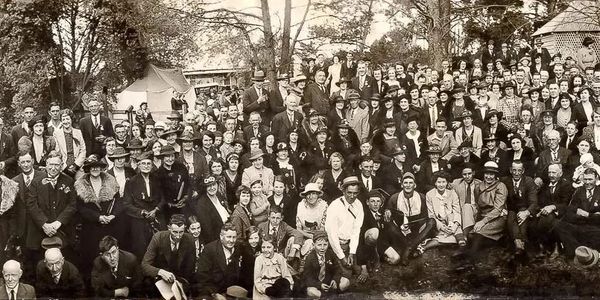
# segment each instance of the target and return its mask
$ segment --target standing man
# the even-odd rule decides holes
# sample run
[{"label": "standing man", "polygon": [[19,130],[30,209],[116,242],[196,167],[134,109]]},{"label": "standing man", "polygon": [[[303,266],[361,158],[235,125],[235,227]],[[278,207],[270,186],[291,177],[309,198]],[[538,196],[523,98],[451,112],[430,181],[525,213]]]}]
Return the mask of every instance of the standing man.
[{"label": "standing man", "polygon": [[62,239],[63,245],[67,245],[70,240],[70,228],[72,219],[76,211],[76,194],[74,188],[74,180],[70,177],[61,172],[62,168],[62,158],[60,152],[53,150],[48,155],[46,162],[46,175],[42,178],[34,179],[30,185],[26,200],[27,211],[28,217],[27,232],[25,243],[26,248],[35,252],[40,250],[42,238],[57,236]]},{"label": "standing man", "polygon": [[357,75],[352,79],[352,88],[360,93],[360,99],[368,101],[373,94],[377,92],[377,84],[375,79],[367,74],[367,67],[366,62],[362,61],[358,63],[357,71]]},{"label": "standing man", "polygon": [[86,156],[93,154],[103,157],[105,155],[105,151],[103,148],[104,142],[106,138],[114,136],[112,121],[108,118],[100,115],[101,105],[97,99],[93,99],[88,102],[88,107],[91,114],[81,119],[79,123],[79,128],[81,131],[85,142]]},{"label": "standing man", "polygon": [[356,74],[357,68],[357,64],[353,59],[353,54],[351,53],[347,53],[345,62],[342,64],[341,68],[340,77],[344,77],[351,78],[355,76]]},{"label": "standing man", "polygon": [[254,72],[254,76],[252,77],[253,85],[244,91],[242,97],[244,117],[247,120],[251,112],[258,112],[266,123],[270,123],[270,117],[269,102],[268,91],[263,87],[265,79],[265,75],[264,72],[259,70]]},{"label": "standing man", "polygon": [[24,136],[30,136],[31,130],[29,127],[29,123],[35,115],[35,111],[32,105],[26,105],[22,113],[23,122],[14,126],[11,131],[11,135],[13,140],[13,145],[17,145],[20,138]]},{"label": "standing man", "polygon": [[3,264],[2,274],[4,279],[4,288],[0,288],[0,299],[9,299],[13,300],[20,299],[36,299],[36,295],[34,287],[28,284],[20,283],[20,279],[23,274],[22,268],[20,263],[14,260],[10,260]]},{"label": "standing man", "polygon": [[271,128],[276,140],[279,141],[283,141],[287,140],[289,134],[294,128],[298,128],[302,121],[303,117],[301,113],[297,111],[297,109],[300,99],[298,95],[291,93],[286,98],[286,110],[277,114],[273,119]]},{"label": "standing man", "polygon": [[529,56],[533,58],[538,54],[541,55],[541,61],[542,65],[544,68],[548,66],[551,60],[551,57],[548,50],[547,49],[542,47],[543,43],[541,39],[539,37],[535,42],[535,48],[531,50],[530,54]]},{"label": "standing man", "polygon": [[347,109],[346,117],[350,126],[356,134],[361,144],[367,142],[370,133],[369,128],[369,113],[368,108],[361,108],[359,105],[360,100],[360,95],[356,91],[352,91],[348,97],[351,106]]},{"label": "standing man", "polygon": [[305,89],[304,96],[304,100],[306,104],[310,104],[317,112],[322,115],[326,115],[329,111],[329,91],[325,83],[326,77],[324,71],[318,70],[315,75],[315,81],[308,84]]},{"label": "standing man", "polygon": [[55,130],[61,128],[62,128],[61,116],[60,111],[60,106],[57,102],[53,102],[50,104],[49,111],[50,120],[47,124],[47,134],[51,136],[52,136]]}]

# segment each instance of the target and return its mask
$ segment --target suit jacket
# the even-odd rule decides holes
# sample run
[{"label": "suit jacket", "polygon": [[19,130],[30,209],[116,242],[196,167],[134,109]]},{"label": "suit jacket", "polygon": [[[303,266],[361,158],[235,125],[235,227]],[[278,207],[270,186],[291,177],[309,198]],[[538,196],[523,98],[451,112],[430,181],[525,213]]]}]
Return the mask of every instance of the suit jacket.
[{"label": "suit jacket", "polygon": [[142,174],[137,174],[126,183],[124,191],[123,202],[127,209],[127,213],[131,218],[143,219],[142,212],[143,210],[150,211],[157,207],[161,210],[164,205],[164,202],[160,186],[160,181],[154,174],[150,174],[150,195],[148,195],[144,179]]},{"label": "suit jacket", "polygon": [[241,247],[236,245],[230,258],[229,263],[227,263],[223,247],[223,245],[220,240],[216,240],[204,246],[204,250],[200,255],[197,275],[198,289],[198,294],[203,297],[211,297],[210,295],[214,293],[224,293],[229,286],[236,285],[241,285],[242,279],[240,268],[242,264],[241,251]]},{"label": "suit jacket", "polygon": [[291,123],[286,111],[283,111],[274,116],[272,121],[271,128],[274,135],[276,141],[286,141],[290,132],[295,128],[299,127],[301,123],[303,118],[302,114],[296,111],[293,112],[294,117],[293,120],[293,124]]},{"label": "suit jacket", "polygon": [[[24,177],[22,173],[12,178],[12,180],[18,183],[19,187],[17,201],[15,204],[16,215],[15,220],[16,232],[14,233],[21,237],[25,237],[26,232],[27,220],[27,212],[26,199],[29,187],[25,185]],[[45,172],[33,169],[33,177],[32,182],[46,176]]]},{"label": "suit jacket", "polygon": [[94,296],[98,297],[107,298],[114,297],[114,291],[119,288],[128,287],[130,291],[130,295],[132,295],[133,290],[138,290],[140,287],[142,276],[140,265],[134,254],[123,250],[119,250],[119,257],[117,271],[113,273],[110,266],[99,256],[94,259],[92,272],[91,275],[91,285],[94,292]]},{"label": "suit jacket", "polygon": [[283,253],[283,251],[286,247],[288,239],[292,237],[294,238],[294,245],[302,246],[304,239],[302,234],[297,230],[292,227],[286,223],[282,221],[277,228],[274,236],[271,235],[269,228],[269,221],[265,221],[257,226],[262,234],[263,240],[267,239],[271,239],[276,247],[276,251]]},{"label": "suit jacket", "polygon": [[458,155],[458,149],[459,143],[455,140],[454,136],[451,131],[446,131],[441,139],[438,137],[435,132],[427,137],[427,143],[429,147],[436,146],[440,147],[441,151],[441,158],[447,161],[449,161],[453,156]]},{"label": "suit jacket", "polygon": [[338,285],[342,276],[342,268],[339,261],[331,249],[329,247],[325,253],[325,277],[321,282],[319,279],[319,275],[321,267],[315,250],[311,251],[306,257],[302,277],[305,287],[313,287],[321,290],[321,283],[330,284],[333,279]]},{"label": "suit jacket", "polygon": [[23,128],[21,123],[12,127],[11,131],[11,135],[12,139],[14,145],[17,145],[20,138],[24,136],[29,137],[29,133],[32,131],[27,131]]},{"label": "suit jacket", "polygon": [[251,138],[255,137],[262,141],[265,135],[269,132],[270,132],[269,127],[264,125],[259,125],[258,132],[257,136],[256,134],[255,136],[252,125],[248,125],[243,128],[244,137],[245,141],[249,142]]},{"label": "suit jacket", "polygon": [[[28,284],[23,283],[19,283],[17,293],[15,296],[17,300],[22,299],[36,299],[36,295],[35,288],[32,286]],[[0,288],[0,299],[10,299],[10,295],[8,295],[5,286],[4,282]]]},{"label": "suit jacket", "polygon": [[[86,142],[83,137],[81,130],[74,128],[72,129],[73,145],[73,154],[75,159],[74,162],[78,167],[82,167],[85,160],[87,151],[86,146]],[[56,141],[56,146],[62,155],[63,165],[63,170],[70,166],[66,165],[67,159],[67,147],[64,132],[65,131],[61,128],[54,130],[53,134]]]},{"label": "suit jacket", "polygon": [[[197,151],[193,151],[193,169],[194,167],[193,179],[191,176],[190,180],[192,185],[201,186],[203,177],[209,172],[208,163],[205,156],[204,156]],[[183,157],[183,151],[178,154],[177,161],[186,166],[189,171],[189,167]]]},{"label": "suit jacket", "polygon": [[353,62],[350,63],[351,66],[349,67],[347,61],[345,61],[341,64],[340,77],[344,77],[351,78],[355,76],[356,75],[357,67],[357,63],[353,61]]},{"label": "suit jacket", "polygon": [[374,93],[375,93],[379,94],[382,98],[386,95],[388,90],[389,90],[389,84],[382,80],[383,81],[379,82],[376,80],[375,79]]},{"label": "suit jacket", "polygon": [[561,177],[555,186],[554,192],[553,194],[549,185],[549,182],[545,184],[539,189],[538,194],[538,207],[543,208],[549,205],[555,205],[557,208],[556,213],[561,217],[564,215],[566,207],[568,206],[570,201],[573,194],[573,189],[569,181]]},{"label": "suit jacket", "polygon": [[486,47],[483,47],[481,57],[482,65],[485,66],[490,62],[495,63],[496,55],[496,53],[492,51],[490,54],[490,50]]},{"label": "suit jacket", "polygon": [[534,216],[537,212],[538,208],[537,201],[538,201],[537,194],[537,187],[534,181],[531,177],[525,176],[522,177],[517,190],[514,184],[512,176],[508,176],[501,179],[507,188],[508,192],[506,203],[508,211],[517,212],[527,210]]},{"label": "suit jacket", "polygon": [[206,194],[202,194],[196,202],[191,204],[190,207],[191,213],[196,216],[200,223],[202,229],[201,233],[201,237],[204,241],[211,242],[215,240],[219,239],[220,232],[223,222],[217,210],[211,201]]},{"label": "suit jacket", "polygon": [[44,261],[42,260],[37,263],[35,288],[38,298],[67,299],[79,299],[84,297],[85,293],[85,288],[82,277],[78,269],[70,262],[66,260],[64,262],[61,274],[58,283],[54,283],[54,280]]},{"label": "suit jacket", "polygon": [[510,61],[512,58],[512,56],[510,50],[507,50],[504,54],[501,50],[497,52],[495,58],[498,59],[502,59],[503,65],[505,66],[509,66]]},{"label": "suit jacket", "polygon": [[[415,174],[417,179],[419,183],[417,186],[418,191],[424,193],[428,192],[430,189],[435,188],[433,178],[434,171],[433,173],[432,167],[431,160],[428,158],[423,160],[420,164],[420,170]],[[438,165],[439,171],[444,171],[448,172],[449,170],[448,162],[443,159],[438,159]]]},{"label": "suit jacket", "polygon": [[26,199],[27,213],[30,218],[27,227],[26,247],[33,249],[39,249],[41,245],[41,241],[46,235],[41,228],[43,224],[58,221],[62,224],[59,230],[59,235],[67,235],[62,237],[64,242],[67,242],[69,237],[71,221],[76,211],[76,193],[74,189],[74,183],[73,179],[66,175],[61,173],[58,177],[56,186],[54,187],[49,183],[43,184],[45,177],[41,177],[32,181]]},{"label": "suit jacket", "polygon": [[568,136],[567,135],[563,135],[560,141],[560,146],[572,151],[577,151],[577,144],[579,137],[579,136],[577,133],[576,136],[575,134],[569,143],[570,144],[567,144],[567,140]]},{"label": "suit jacket", "polygon": [[304,91],[304,103],[309,104],[322,115],[326,115],[330,108],[329,97],[329,92],[325,86],[325,91],[321,90],[318,84],[314,82],[310,82],[306,87]]},{"label": "suit jacket", "polygon": [[[600,211],[600,188],[596,186],[592,195],[591,199],[588,199],[586,195],[586,190],[584,186],[583,186],[576,189],[567,208],[566,209],[566,213],[563,220],[572,223],[579,224],[600,225],[600,214],[595,214]],[[589,217],[585,217],[577,215],[577,209],[581,209],[589,213]]]},{"label": "suit jacket", "polygon": [[[551,57],[547,48],[542,47],[541,50],[541,61],[542,65],[548,66],[551,60]],[[530,56],[532,60],[532,64],[535,64],[535,54],[537,53],[537,49],[535,48],[530,51]]]},{"label": "suit jacket", "polygon": [[365,75],[365,80],[364,85],[361,90],[360,86],[359,75],[357,74],[356,76],[352,78],[352,88],[359,92],[360,96],[361,94],[361,99],[366,100],[368,101],[371,96],[375,93],[377,92],[377,85],[376,80],[372,77],[368,75]]},{"label": "suit jacket", "polygon": [[459,199],[459,203],[461,208],[462,224],[463,228],[466,228],[475,224],[475,218],[477,214],[477,198],[478,200],[481,192],[480,185],[482,185],[482,181],[476,178],[474,178],[471,184],[473,187],[472,191],[473,201],[467,204],[467,189],[468,185],[463,178],[457,178],[452,183],[453,190],[457,193]]},{"label": "suit jacket", "polygon": [[189,233],[184,233],[181,239],[176,254],[171,249],[170,231],[161,231],[154,234],[149,244],[141,263],[141,269],[144,276],[148,276],[153,278],[157,276],[160,269],[168,270],[178,277],[185,278],[189,282],[193,280],[196,258],[196,251],[194,239]]},{"label": "suit jacket", "polygon": [[[270,115],[269,98],[268,100],[258,104],[258,95],[254,85],[244,90],[242,96],[244,117],[245,121],[249,119],[249,114],[254,111],[258,111],[260,114],[264,123],[268,124],[270,120]],[[268,92],[266,89],[262,88],[261,94],[268,96]]]},{"label": "suit jacket", "polygon": [[[421,118],[420,127],[421,131],[425,132],[425,134],[430,135],[434,133],[436,124],[432,124],[433,117],[431,114],[429,105],[427,104],[421,109]],[[443,105],[438,101],[435,105],[437,110],[437,114],[435,117],[436,120],[443,116],[444,116],[444,109]]]},{"label": "suit jacket", "polygon": [[367,141],[370,132],[369,129],[369,112],[367,108],[360,108],[360,106],[355,109],[353,114],[351,113],[352,109],[350,107],[346,113],[346,117],[348,121],[351,128],[353,129],[361,143]]},{"label": "suit jacket", "polygon": [[[548,167],[553,161],[551,151],[550,149],[546,149],[539,153],[538,158],[536,176],[542,178],[546,183],[547,175],[547,171]],[[569,157],[571,153],[571,151],[562,147],[559,147],[558,152],[558,161],[556,161],[564,166],[562,167],[566,166]]]},{"label": "suit jacket", "polygon": [[100,116],[100,128],[96,128],[93,123],[91,116],[86,116],[80,120],[79,124],[79,128],[83,137],[85,144],[85,156],[88,156],[92,154],[96,154],[102,157],[105,155],[105,151],[103,147],[103,143],[96,141],[95,138],[101,135],[108,137],[114,137],[113,127],[112,123],[110,119],[104,116]]}]

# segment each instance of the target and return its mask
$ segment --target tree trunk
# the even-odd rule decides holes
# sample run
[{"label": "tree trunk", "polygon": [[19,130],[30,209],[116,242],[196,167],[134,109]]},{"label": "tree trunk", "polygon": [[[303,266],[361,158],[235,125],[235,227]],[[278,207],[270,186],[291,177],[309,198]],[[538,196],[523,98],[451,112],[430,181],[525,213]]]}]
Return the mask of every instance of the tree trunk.
[{"label": "tree trunk", "polygon": [[451,5],[450,0],[427,0],[427,7],[431,17],[429,21],[428,40],[430,57],[433,59],[432,63],[434,68],[439,69],[443,60],[447,59],[449,46],[451,35],[451,26],[450,17]]},{"label": "tree trunk", "polygon": [[275,91],[278,87],[276,72],[276,66],[275,43],[272,31],[270,16],[270,11],[269,7],[268,0],[261,0],[261,5],[263,21],[263,27],[265,44],[265,48],[266,64],[265,69],[268,80],[269,79],[271,87]]},{"label": "tree trunk", "polygon": [[289,73],[291,56],[290,50],[291,12],[291,0],[285,0],[284,18],[283,31],[281,42],[282,43],[281,48],[280,65],[279,69],[280,73]]}]

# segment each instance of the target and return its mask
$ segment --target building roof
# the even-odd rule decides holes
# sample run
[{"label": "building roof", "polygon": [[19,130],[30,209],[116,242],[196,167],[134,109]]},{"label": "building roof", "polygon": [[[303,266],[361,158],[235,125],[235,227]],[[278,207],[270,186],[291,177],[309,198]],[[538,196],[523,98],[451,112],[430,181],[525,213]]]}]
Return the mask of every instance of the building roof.
[{"label": "building roof", "polygon": [[565,32],[600,32],[600,25],[597,21],[597,17],[600,12],[600,7],[596,1],[585,1],[577,0],[570,3],[568,8],[560,13],[535,32],[532,36],[538,36],[552,33]]}]

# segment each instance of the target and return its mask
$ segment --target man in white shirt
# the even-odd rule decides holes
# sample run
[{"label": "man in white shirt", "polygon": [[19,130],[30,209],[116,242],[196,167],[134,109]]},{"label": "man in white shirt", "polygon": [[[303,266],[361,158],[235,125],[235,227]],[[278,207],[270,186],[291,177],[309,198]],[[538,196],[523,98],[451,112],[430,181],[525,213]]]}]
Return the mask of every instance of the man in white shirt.
[{"label": "man in white shirt", "polygon": [[3,266],[2,272],[4,280],[4,289],[0,289],[0,299],[8,299],[12,300],[21,299],[35,299],[36,297],[35,290],[33,286],[24,283],[20,283],[20,279],[23,273],[20,263],[14,260],[8,260]]},{"label": "man in white shirt", "polygon": [[[343,180],[341,187],[343,196],[334,200],[328,207],[325,225],[325,229],[328,235],[329,242],[333,251],[340,261],[346,272],[344,275],[350,275],[350,268],[357,266],[356,253],[360,238],[360,232],[364,217],[364,211],[361,202],[357,200],[359,194],[360,184],[358,177],[354,176],[349,176]],[[367,270],[363,267],[363,273]]]}]

